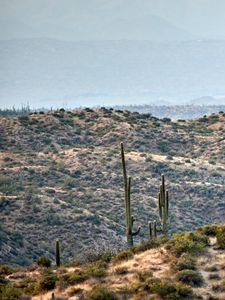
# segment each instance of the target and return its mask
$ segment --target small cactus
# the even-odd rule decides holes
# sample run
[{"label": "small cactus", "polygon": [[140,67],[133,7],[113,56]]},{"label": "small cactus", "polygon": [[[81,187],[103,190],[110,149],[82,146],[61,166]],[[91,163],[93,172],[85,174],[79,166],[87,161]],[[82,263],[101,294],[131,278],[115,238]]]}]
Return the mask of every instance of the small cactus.
[{"label": "small cactus", "polygon": [[169,194],[165,187],[165,179],[164,175],[161,175],[161,181],[160,190],[158,194],[158,201],[159,213],[159,217],[161,221],[163,235],[167,235],[168,231],[168,225],[169,207]]},{"label": "small cactus", "polygon": [[56,266],[59,267],[60,265],[60,247],[59,242],[57,239],[55,246],[55,252]]},{"label": "small cactus", "polygon": [[125,159],[123,143],[121,143],[121,153],[123,172],[124,179],[124,183],[125,203],[125,209],[126,225],[126,229],[127,241],[128,247],[132,247],[133,245],[133,236],[138,235],[140,231],[141,228],[139,227],[137,231],[133,232],[133,225],[135,221],[134,217],[131,214],[131,205],[130,201],[131,187],[131,177],[128,178],[127,175]]},{"label": "small cactus", "polygon": [[150,239],[155,238],[157,237],[157,233],[156,222],[155,220],[152,222],[147,223],[149,224],[149,233]]}]

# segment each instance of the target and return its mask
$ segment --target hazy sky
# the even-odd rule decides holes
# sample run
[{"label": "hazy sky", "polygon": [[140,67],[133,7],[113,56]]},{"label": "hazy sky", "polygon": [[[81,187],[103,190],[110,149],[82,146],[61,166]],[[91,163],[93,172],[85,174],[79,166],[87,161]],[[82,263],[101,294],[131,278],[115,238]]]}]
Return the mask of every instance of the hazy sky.
[{"label": "hazy sky", "polygon": [[[104,39],[163,39],[168,37],[160,37],[163,27],[169,27],[174,34],[173,38],[184,39],[207,38],[220,38],[225,39],[225,0],[62,0],[0,0],[0,39],[20,38],[29,37],[44,37],[75,40]],[[153,26],[158,35],[152,35],[151,32]],[[149,35],[147,29],[150,31]]]},{"label": "hazy sky", "polygon": [[160,100],[182,101],[204,96],[225,97],[225,0],[0,0],[0,107],[10,106],[28,102],[34,107],[60,105],[64,103],[83,105],[112,103],[148,103]]}]

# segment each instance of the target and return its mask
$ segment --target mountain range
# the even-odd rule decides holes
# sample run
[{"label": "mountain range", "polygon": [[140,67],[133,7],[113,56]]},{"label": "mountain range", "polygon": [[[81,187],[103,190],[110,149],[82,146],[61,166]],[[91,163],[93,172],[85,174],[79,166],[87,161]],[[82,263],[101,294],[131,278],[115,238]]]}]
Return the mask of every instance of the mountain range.
[{"label": "mountain range", "polygon": [[18,106],[29,102],[32,107],[71,107],[103,105],[109,106],[125,104],[157,104],[186,103],[193,99],[192,104],[224,104],[225,86],[224,82],[225,74],[225,41],[215,41],[211,40],[174,42],[128,41],[62,41],[50,39],[13,39],[0,42],[0,101],[1,107]]},{"label": "mountain range", "polygon": [[78,0],[74,1],[70,0],[63,1],[57,0],[50,0],[46,1],[40,0],[33,1],[25,0],[18,1],[14,0],[11,1],[1,0],[0,25],[0,39],[17,38],[53,38],[75,40],[90,40],[132,39],[144,39],[157,41],[178,40],[187,40],[199,38],[225,38],[225,22],[223,12],[225,8],[225,1],[217,0],[213,2],[209,0],[171,0],[167,1],[163,0],[154,1],[138,0],[119,0],[112,1],[106,0]]}]

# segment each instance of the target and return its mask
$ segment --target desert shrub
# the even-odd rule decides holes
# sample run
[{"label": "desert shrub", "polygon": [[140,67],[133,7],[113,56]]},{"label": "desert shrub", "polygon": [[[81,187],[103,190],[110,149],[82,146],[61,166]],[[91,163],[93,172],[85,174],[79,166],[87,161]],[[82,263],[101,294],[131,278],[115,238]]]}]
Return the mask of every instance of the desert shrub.
[{"label": "desert shrub", "polygon": [[193,293],[192,289],[189,287],[183,284],[179,283],[175,283],[171,281],[167,280],[153,279],[152,280],[148,285],[150,289],[152,292],[157,294],[163,299],[174,300],[185,299],[192,299]]},{"label": "desert shrub", "polygon": [[8,281],[3,275],[0,275],[0,286],[1,286],[5,285],[9,283],[9,279]]},{"label": "desert shrub", "polygon": [[205,271],[208,272],[217,272],[218,271],[218,267],[215,265],[211,265],[213,266],[206,266]]},{"label": "desert shrub", "polygon": [[11,203],[9,202],[11,201],[3,196],[0,198],[0,209],[3,210],[8,207],[9,207]]},{"label": "desert shrub", "polygon": [[109,250],[99,249],[101,250],[98,250],[88,251],[85,256],[85,262],[95,262],[100,261],[108,263],[112,260],[112,258],[114,255],[113,251]]},{"label": "desert shrub", "polygon": [[176,276],[177,280],[183,283],[190,285],[194,287],[197,287],[202,285],[204,280],[203,279],[202,275],[197,271],[193,270],[189,270],[187,269],[185,270],[179,271]]},{"label": "desert shrub", "polygon": [[219,227],[216,234],[218,244],[221,249],[225,249],[225,225],[223,225]]},{"label": "desert shrub", "polygon": [[124,266],[120,267],[117,267],[114,272],[115,272],[115,274],[119,275],[123,275],[128,273],[128,268]]},{"label": "desert shrub", "polygon": [[73,179],[69,178],[66,178],[64,181],[64,188],[66,188],[67,189],[76,187],[76,183]]},{"label": "desert shrub", "polygon": [[217,224],[213,224],[211,225],[207,225],[202,227],[198,229],[199,232],[207,236],[216,236],[218,228],[218,225]]},{"label": "desert shrub", "polygon": [[70,297],[81,293],[83,290],[82,288],[76,287],[72,287],[68,292],[68,294]]},{"label": "desert shrub", "polygon": [[33,280],[29,281],[28,280],[25,282],[23,282],[23,292],[26,294],[31,295],[35,295],[39,293],[40,291],[39,283],[37,281]]},{"label": "desert shrub", "polygon": [[220,280],[221,277],[220,276],[218,273],[210,273],[208,277],[209,280]]},{"label": "desert shrub", "polygon": [[7,265],[0,265],[0,275],[9,275],[16,271],[16,270],[11,267]]},{"label": "desert shrub", "polygon": [[13,183],[12,178],[11,180],[10,176],[4,175],[0,175],[0,192],[7,194],[9,194],[15,190],[15,185]]},{"label": "desert shrub", "polygon": [[137,278],[140,282],[144,282],[150,278],[153,277],[153,272],[151,270],[147,270],[145,271],[141,271],[137,273]]},{"label": "desert shrub", "polygon": [[71,273],[63,274],[59,279],[59,285],[61,286],[65,286],[69,284],[75,284],[83,282],[89,278],[93,277],[98,278],[100,278],[106,276],[107,272],[106,268],[107,266],[106,262],[98,261],[93,263],[92,263],[85,266],[81,269],[77,269],[73,272]]},{"label": "desert shrub", "polygon": [[119,261],[131,259],[133,256],[134,255],[131,250],[127,249],[129,250],[123,250],[119,252],[114,256],[112,260],[114,261],[112,262],[117,262]]},{"label": "desert shrub", "polygon": [[11,285],[5,285],[7,286],[0,287],[0,299],[3,300],[17,300],[21,299],[22,292],[21,289],[20,289],[14,285],[10,284]]},{"label": "desert shrub", "polygon": [[40,280],[39,285],[40,290],[50,290],[54,289],[56,284],[57,278],[55,274],[49,271],[45,271],[45,273],[44,271]]},{"label": "desert shrub", "polygon": [[138,245],[133,247],[131,250],[134,254],[139,253],[145,251],[149,249],[156,248],[166,243],[169,240],[165,237],[160,237],[158,238],[153,239],[146,241],[145,241]]},{"label": "desert shrub", "polygon": [[84,268],[84,272],[87,276],[88,277],[96,277],[98,278],[106,276],[107,272],[106,273],[107,264],[103,262],[99,261],[97,262],[95,262],[88,265]]},{"label": "desert shrub", "polygon": [[48,257],[42,256],[38,258],[37,262],[38,266],[45,267],[51,267],[51,263],[50,259],[46,258]]},{"label": "desert shrub", "polygon": [[222,280],[222,282],[218,284],[213,285],[212,289],[213,289],[214,292],[225,292],[225,280]]},{"label": "desert shrub", "polygon": [[187,253],[183,253],[178,259],[175,264],[174,268],[179,271],[186,269],[195,270],[196,268],[196,260],[191,255]]},{"label": "desert shrub", "polygon": [[22,125],[27,125],[29,121],[29,116],[26,115],[22,115],[18,117],[18,119]]},{"label": "desert shrub", "polygon": [[168,151],[168,143],[165,141],[159,141],[157,147],[159,150],[160,151],[164,153]]},{"label": "desert shrub", "polygon": [[88,292],[84,298],[84,300],[116,300],[117,298],[111,291],[101,285],[97,285],[89,292]]},{"label": "desert shrub", "polygon": [[185,232],[187,233],[182,233],[174,234],[172,239],[167,243],[166,248],[170,250],[173,254],[180,256],[183,253],[198,254],[202,253],[205,248],[208,244],[207,237],[199,233],[193,232]]},{"label": "desert shrub", "polygon": [[70,285],[77,284],[82,282],[86,280],[87,278],[85,274],[81,271],[79,270],[75,270],[74,272],[61,275],[62,276],[59,276],[57,283],[57,288],[59,288],[59,290],[63,290]]}]

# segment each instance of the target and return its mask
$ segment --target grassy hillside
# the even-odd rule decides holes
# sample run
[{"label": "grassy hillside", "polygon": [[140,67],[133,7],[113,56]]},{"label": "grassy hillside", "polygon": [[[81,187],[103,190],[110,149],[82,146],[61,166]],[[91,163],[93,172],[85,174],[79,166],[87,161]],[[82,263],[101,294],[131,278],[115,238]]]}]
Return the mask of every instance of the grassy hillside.
[{"label": "grassy hillside", "polygon": [[14,269],[8,266],[0,266],[1,283],[0,288],[0,298],[4,300],[24,299],[43,300],[57,299],[62,300],[70,299],[76,300],[122,300],[126,299],[141,300],[158,300],[163,299],[172,300],[193,299],[223,300],[225,295],[225,225],[213,225],[200,228],[195,231],[176,234],[169,240],[162,238],[153,239],[132,248],[113,254],[109,252],[102,252],[101,256],[90,259],[82,263],[75,261],[57,268],[46,265],[51,261],[39,260],[39,266],[34,266],[27,268]]},{"label": "grassy hillside", "polygon": [[123,183],[119,143],[124,141],[128,172],[132,179],[132,203],[133,213],[137,220],[137,226],[142,225],[141,234],[135,239],[136,243],[148,238],[148,221],[157,219],[157,197],[160,175],[164,172],[171,199],[170,232],[189,230],[208,223],[225,221],[225,204],[224,200],[225,190],[225,114],[221,113],[194,120],[173,122],[166,118],[158,119],[149,115],[102,108],[98,110],[55,111],[11,118],[0,117],[0,162],[1,166],[0,185],[0,216],[1,220],[0,233],[0,262],[6,262],[16,265],[29,265],[43,254],[54,258],[54,240],[60,239],[63,251],[62,256],[64,260],[92,251],[97,252],[103,249],[118,249],[125,246],[125,229],[123,195]]}]

